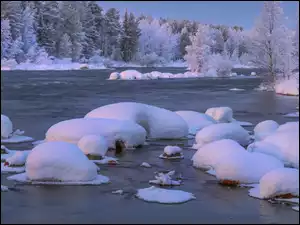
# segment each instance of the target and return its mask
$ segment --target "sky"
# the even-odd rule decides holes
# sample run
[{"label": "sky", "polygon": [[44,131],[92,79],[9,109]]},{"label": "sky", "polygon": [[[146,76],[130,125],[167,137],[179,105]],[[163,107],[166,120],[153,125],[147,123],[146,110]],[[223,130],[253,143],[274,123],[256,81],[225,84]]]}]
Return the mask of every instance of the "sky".
[{"label": "sky", "polygon": [[[99,1],[99,5],[103,7],[106,10],[112,7],[119,9],[122,16],[125,11],[126,7],[129,12],[139,15],[139,14],[150,15],[154,18],[158,18],[160,17],[174,19],[182,19],[193,20],[209,24],[219,24],[231,26],[235,25],[244,27],[244,29],[249,29],[255,24],[255,19],[259,14],[263,5],[263,1],[197,1],[125,1]],[[291,28],[295,28],[296,24],[296,20],[299,3],[296,1],[283,1],[282,5],[285,15],[288,19],[288,26]]]}]

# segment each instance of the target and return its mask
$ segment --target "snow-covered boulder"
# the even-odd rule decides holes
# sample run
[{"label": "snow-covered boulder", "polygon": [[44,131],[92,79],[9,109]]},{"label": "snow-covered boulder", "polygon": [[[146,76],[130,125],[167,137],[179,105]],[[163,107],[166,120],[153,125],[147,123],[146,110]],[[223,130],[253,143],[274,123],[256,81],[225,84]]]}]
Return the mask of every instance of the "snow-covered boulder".
[{"label": "snow-covered boulder", "polygon": [[197,150],[197,152],[193,155],[192,159],[194,168],[195,167],[204,170],[209,170],[214,167],[216,163],[217,163],[221,160],[222,162],[227,157],[232,157],[230,156],[234,153],[241,154],[246,154],[246,152],[244,148],[235,141],[228,139],[224,139],[216,141],[215,141],[205,145]]},{"label": "snow-covered boulder", "polygon": [[275,91],[277,94],[288,95],[299,96],[299,82],[296,78],[292,78],[294,79],[284,80],[278,81],[275,85]]},{"label": "snow-covered boulder", "polygon": [[186,192],[179,190],[171,190],[159,188],[152,186],[152,187],[141,189],[139,189],[136,195],[136,197],[145,201],[150,202],[154,202],[166,204],[179,203],[187,202],[188,201],[196,198],[192,193]]},{"label": "snow-covered boulder", "polygon": [[216,121],[210,116],[206,114],[193,111],[176,111],[177,114],[183,118],[188,125],[189,127],[189,133],[194,135],[200,130],[205,127],[216,123]]},{"label": "snow-covered boulder", "polygon": [[56,124],[49,128],[46,134],[46,141],[63,141],[71,143],[78,144],[80,139],[87,135],[93,135],[102,136],[106,139],[107,143],[110,148],[115,148],[115,144],[117,140],[122,140],[127,148],[137,147],[144,144],[146,136],[146,132],[144,128],[137,124],[131,121],[124,121],[111,119],[99,118],[81,118],[77,119],[73,119],[60,122]]},{"label": "snow-covered boulder", "polygon": [[258,186],[249,190],[249,194],[250,196],[262,199],[268,199],[278,197],[299,197],[299,170],[291,168],[278,168],[280,169],[275,169],[267,173],[261,178]]},{"label": "snow-covered boulder", "polygon": [[150,180],[149,183],[152,184],[156,184],[162,186],[177,186],[181,184],[181,181],[179,180],[173,180],[172,177],[175,173],[175,171],[171,171],[167,173],[159,173],[155,176],[155,180]]},{"label": "snow-covered boulder", "polygon": [[284,124],[280,125],[276,131],[278,132],[291,131],[300,133],[299,132],[299,121],[295,122],[288,122]]},{"label": "snow-covered boulder", "polygon": [[239,125],[235,123],[220,123],[218,124],[213,124],[209,126],[205,127],[197,133],[195,138],[196,142],[196,144],[192,147],[196,149],[197,149],[201,147],[206,144],[211,143],[211,142],[223,139],[231,139],[237,142],[241,145],[243,146],[247,146],[250,142],[250,136],[247,130],[246,130]]},{"label": "snow-covered boulder", "polygon": [[80,139],[78,143],[78,147],[83,151],[83,153],[89,157],[90,156],[94,156],[103,158],[108,150],[108,145],[106,140],[104,137],[97,135],[86,135]]},{"label": "snow-covered boulder", "polygon": [[215,120],[221,123],[228,123],[233,121],[233,110],[229,107],[213,107],[208,109],[207,109],[205,113],[206,114],[210,116]]},{"label": "snow-covered boulder", "polygon": [[1,114],[1,139],[4,138],[8,138],[12,135],[13,131],[13,126],[12,122],[9,118],[9,117],[6,116]]},{"label": "snow-covered boulder", "polygon": [[133,121],[146,129],[147,133],[148,138],[159,138],[172,139],[183,138],[188,135],[188,125],[179,115],[174,112],[161,108],[150,105],[140,103],[130,102],[120,102],[122,103],[117,103],[103,106],[93,110],[86,115],[85,118],[105,118],[121,120],[126,120]]},{"label": "snow-covered boulder", "polygon": [[124,70],[126,71],[122,71],[120,74],[120,79],[123,80],[131,80],[142,79],[143,75],[143,74],[135,70]]},{"label": "snow-covered boulder", "polygon": [[278,146],[274,145],[274,144],[262,141],[256,141],[248,146],[247,149],[248,152],[257,152],[262,153],[276,157],[276,158],[281,160],[284,161],[284,157],[283,153]]},{"label": "snow-covered boulder", "polygon": [[1,185],[1,192],[3,192],[8,191],[8,187],[3,185]]},{"label": "snow-covered boulder", "polygon": [[26,162],[26,160],[28,156],[30,151],[16,151],[13,155],[7,158],[6,161],[8,164],[8,165],[13,167],[14,166],[23,166]]},{"label": "snow-covered boulder", "polygon": [[[286,166],[290,166],[292,167],[299,168],[299,131],[297,132],[294,130],[288,130],[284,131],[278,131],[266,137],[263,141],[263,142],[274,145],[279,149],[274,149],[274,151],[280,151],[283,158],[284,159],[282,159]],[[268,152],[268,150],[266,149],[262,149],[261,152],[265,151]]]},{"label": "snow-covered boulder", "polygon": [[93,182],[97,181],[97,184],[104,183],[108,182],[108,178],[101,176],[97,174],[97,166],[86,157],[82,152],[76,145],[64,142],[49,142],[38,145],[34,148],[30,153],[27,158],[26,165],[26,172],[22,174],[15,175],[7,178],[10,180],[14,180],[24,182],[40,182],[44,183],[48,182],[61,183],[76,183]]},{"label": "snow-covered boulder", "polygon": [[250,153],[245,151],[245,153],[237,153],[235,152],[227,156],[220,160],[214,165],[214,169],[216,173],[216,177],[221,183],[226,184],[230,183],[237,184],[249,184],[258,183],[261,178],[267,173],[275,169],[284,167],[283,163],[275,157],[260,153]]},{"label": "snow-covered boulder", "polygon": [[256,76],[256,72],[251,72],[251,76]]},{"label": "snow-covered boulder", "polygon": [[112,72],[109,77],[109,80],[116,80],[120,79],[120,73],[118,72]]},{"label": "snow-covered boulder", "polygon": [[267,136],[276,131],[279,126],[279,125],[276,121],[270,120],[266,120],[257,124],[254,128],[254,132],[255,140],[258,141],[262,140]]},{"label": "snow-covered boulder", "polygon": [[164,152],[161,156],[160,154],[160,158],[171,159],[183,158],[183,156],[182,149],[178,146],[167,146],[164,148]]}]

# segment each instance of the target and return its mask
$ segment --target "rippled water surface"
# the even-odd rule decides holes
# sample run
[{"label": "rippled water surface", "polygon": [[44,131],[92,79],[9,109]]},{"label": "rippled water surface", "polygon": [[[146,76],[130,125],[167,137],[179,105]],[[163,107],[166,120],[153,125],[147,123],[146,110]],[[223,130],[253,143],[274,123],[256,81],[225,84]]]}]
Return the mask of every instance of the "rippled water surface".
[{"label": "rippled water surface", "polygon": [[[276,205],[248,197],[246,188],[228,188],[217,185],[214,178],[192,167],[190,159],[194,152],[187,147],[194,143],[190,141],[155,141],[140,149],[128,152],[120,158],[121,165],[115,166],[101,166],[101,173],[111,178],[111,184],[96,186],[61,187],[51,186],[29,186],[17,185],[15,191],[1,192],[1,223],[7,223],[299,223],[299,212],[292,211],[290,207],[283,205]],[[203,112],[209,107],[218,106],[228,106],[233,109],[235,119],[252,122],[254,124],[267,119],[274,119],[280,123],[296,120],[283,117],[284,113],[294,112],[299,98],[277,95],[271,92],[262,92],[253,90],[262,82],[257,78],[211,79],[206,78],[198,79],[183,79],[139,81],[110,81],[106,80],[111,70],[99,71],[11,71],[1,72],[1,112],[11,118],[16,128],[25,130],[27,135],[32,136],[37,139],[43,139],[45,133],[50,126],[62,120],[82,117],[92,109],[107,104],[124,101],[134,101],[154,105],[172,110],[192,110]],[[183,204],[175,205],[167,205],[144,202],[134,197],[136,189],[148,187],[148,181],[154,178],[154,172],[163,169],[169,170],[174,169],[184,177],[184,185],[175,188],[196,194],[197,199]],[[185,159],[180,161],[167,161],[158,158],[166,144],[182,144],[184,148]],[[25,149],[32,148],[29,144],[7,146],[16,149]],[[5,180],[7,175],[1,175],[1,183],[12,187],[14,182]],[[162,68],[154,70],[172,72],[183,72],[183,69]],[[153,168],[142,168],[138,166],[144,161],[151,164]],[[110,194],[119,189],[126,190],[123,196]],[[240,88],[246,91],[228,91],[232,88]],[[141,72],[148,72],[155,69],[141,68]]]}]

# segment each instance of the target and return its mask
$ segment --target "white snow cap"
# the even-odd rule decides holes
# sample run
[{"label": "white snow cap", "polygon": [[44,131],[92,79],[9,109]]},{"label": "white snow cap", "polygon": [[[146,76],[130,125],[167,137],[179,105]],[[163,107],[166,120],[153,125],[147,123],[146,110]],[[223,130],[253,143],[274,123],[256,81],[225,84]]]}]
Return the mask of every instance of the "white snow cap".
[{"label": "white snow cap", "polygon": [[139,72],[135,70],[124,70],[126,71],[122,71],[120,74],[120,79],[125,80],[129,80],[142,79],[142,73]]},{"label": "white snow cap", "polygon": [[82,150],[85,155],[101,156],[105,156],[105,155],[108,150],[108,145],[106,140],[103,136],[95,135],[86,135],[80,139],[78,143],[78,147]]},{"label": "white snow cap", "polygon": [[255,197],[265,199],[273,198],[274,197],[287,194],[291,194],[295,196],[299,196],[299,171],[298,169],[288,168],[278,168],[280,169],[275,169],[267,173],[260,179],[259,186],[249,190],[249,195]]},{"label": "white snow cap", "polygon": [[212,168],[214,168],[215,164],[219,162],[220,160],[222,161],[226,161],[227,156],[228,158],[233,153],[243,154],[245,153],[245,149],[235,141],[228,139],[224,139],[216,141],[215,141],[205,145],[197,150],[197,152],[193,155],[192,159],[194,167],[199,168],[204,170],[208,170]]},{"label": "white snow cap", "polygon": [[120,78],[120,73],[118,72],[112,72],[109,77],[109,80],[116,80]]},{"label": "white snow cap", "polygon": [[132,102],[122,102],[103,106],[93,110],[86,115],[85,118],[105,118],[123,120],[129,120],[134,122],[145,128],[147,132],[148,137],[153,138],[161,138],[174,139],[186,137],[188,134],[188,126],[186,122],[178,115],[174,112],[161,108],[150,105],[140,103]]},{"label": "white snow cap", "polygon": [[144,162],[139,166],[147,168],[151,168],[152,167],[149,163],[145,162]]},{"label": "white snow cap", "polygon": [[8,191],[8,187],[3,185],[1,185],[1,192],[3,192]]},{"label": "white snow cap", "polygon": [[26,163],[26,175],[30,180],[41,181],[90,181],[94,180],[97,176],[97,166],[86,157],[82,152],[76,145],[64,142],[47,142],[41,144],[37,146],[32,150],[28,156]]},{"label": "white snow cap", "polygon": [[[299,94],[299,80],[298,82],[297,78],[293,78],[288,80],[283,80],[276,83],[275,86],[275,91],[277,94],[290,95],[298,96]],[[298,76],[299,78],[299,74],[298,72]]]},{"label": "white snow cap", "polygon": [[218,124],[214,124],[207,127],[205,127],[197,133],[195,138],[196,142],[195,148],[197,149],[204,145],[209,143],[215,141],[223,139],[231,139],[237,142],[243,146],[245,146],[249,144],[250,140],[250,136],[247,130],[246,130],[236,123],[220,123]]},{"label": "white snow cap", "polygon": [[30,151],[16,151],[12,156],[6,159],[6,162],[8,162],[10,166],[17,166],[24,165],[26,162],[26,160]]},{"label": "white snow cap", "polygon": [[283,131],[292,131],[300,133],[299,132],[299,121],[295,122],[288,122],[284,124],[280,125],[276,131],[280,132]]},{"label": "white snow cap", "polygon": [[272,133],[276,131],[279,126],[279,125],[276,121],[270,120],[266,120],[257,124],[254,128],[254,132],[255,140],[258,141],[262,140],[267,136]]},{"label": "white snow cap", "polygon": [[243,153],[239,152],[239,153],[235,152],[225,157],[217,162],[214,166],[216,172],[216,176],[218,180],[227,180],[236,181],[241,184],[245,184],[258,183],[262,176],[274,169],[280,168],[284,167],[283,163],[275,157],[260,153],[255,153],[250,153],[246,151]]},{"label": "white snow cap", "polygon": [[166,146],[164,149],[164,153],[168,155],[169,156],[174,155],[172,154],[180,153],[182,152],[182,148],[181,148],[177,146]]},{"label": "white snow cap", "polygon": [[148,202],[153,202],[169,204],[176,203],[181,203],[186,202],[190,200],[195,199],[195,197],[192,193],[186,192],[179,190],[171,190],[159,188],[152,186],[151,187],[142,189],[139,189],[136,195],[136,197],[137,197]]},{"label": "white snow cap", "polygon": [[203,128],[216,123],[216,121],[210,116],[206,114],[193,111],[178,111],[174,112],[176,113],[183,118],[188,125],[189,127],[189,133],[195,135],[197,132]]},{"label": "white snow cap", "polygon": [[9,137],[13,132],[13,126],[12,121],[9,119],[10,118],[6,116],[1,114],[1,138],[9,138]]},{"label": "white snow cap", "polygon": [[92,135],[103,136],[106,140],[110,148],[115,148],[115,140],[122,140],[127,148],[145,144],[146,132],[144,128],[137,124],[133,122],[129,121],[122,121],[113,119],[93,118],[81,118],[77,119],[73,119],[60,122],[56,124],[49,128],[46,134],[46,141],[63,141],[76,144],[78,143],[80,139],[87,135]]},{"label": "white snow cap", "polygon": [[222,123],[226,123],[234,121],[233,116],[233,110],[229,107],[214,107],[207,109],[205,113],[206,114],[210,116],[215,120]]}]

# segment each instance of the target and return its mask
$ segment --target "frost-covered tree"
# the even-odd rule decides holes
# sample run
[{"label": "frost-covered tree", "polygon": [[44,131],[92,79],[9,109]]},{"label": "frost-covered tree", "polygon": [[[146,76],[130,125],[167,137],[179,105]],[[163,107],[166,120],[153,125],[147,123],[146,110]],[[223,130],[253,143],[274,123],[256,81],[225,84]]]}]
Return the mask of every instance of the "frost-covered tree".
[{"label": "frost-covered tree", "polygon": [[12,43],[12,39],[10,31],[10,24],[8,19],[1,19],[1,59],[5,58],[9,58],[10,56],[10,50]]},{"label": "frost-covered tree", "polygon": [[187,46],[186,49],[187,53],[184,57],[189,67],[192,72],[203,72],[203,70],[204,66],[208,59],[208,58],[211,53],[209,42],[209,27],[204,25],[200,25],[196,34],[194,34],[196,35],[191,37],[191,45]]},{"label": "frost-covered tree", "polygon": [[104,31],[105,29],[103,48],[102,46],[103,54],[106,57],[111,57],[113,52],[114,52],[114,49],[119,48],[120,48],[120,36],[122,28],[121,28],[119,11],[114,8],[112,8],[107,10],[104,17]]},{"label": "frost-covered tree", "polygon": [[267,69],[270,83],[275,81],[276,72],[279,68],[280,64],[280,58],[284,57],[282,44],[286,36],[286,29],[284,25],[284,18],[283,11],[281,7],[280,2],[274,1],[264,2],[263,9],[257,21],[253,32],[252,41],[253,44],[250,49],[254,64],[262,68]]},{"label": "frost-covered tree", "polygon": [[190,39],[189,35],[190,36],[188,31],[186,27],[184,27],[181,31],[180,35],[180,39],[179,43],[180,41],[179,48],[180,54],[181,54],[180,56],[182,59],[185,54],[186,56],[186,46],[190,45],[191,43]]},{"label": "frost-covered tree", "polygon": [[21,30],[23,25],[22,16],[22,8],[21,1],[8,1],[7,4],[7,12],[8,18],[10,22],[11,31],[12,39],[14,40],[18,39],[21,35]]},{"label": "frost-covered tree", "polygon": [[59,42],[59,47],[58,52],[60,57],[63,58],[70,58],[72,55],[72,45],[71,40],[69,35],[65,33],[62,37],[60,41]]}]

